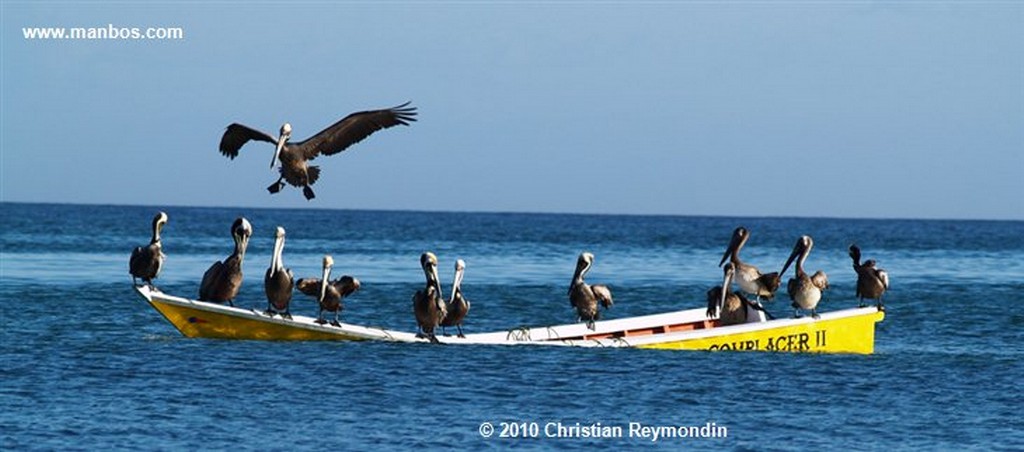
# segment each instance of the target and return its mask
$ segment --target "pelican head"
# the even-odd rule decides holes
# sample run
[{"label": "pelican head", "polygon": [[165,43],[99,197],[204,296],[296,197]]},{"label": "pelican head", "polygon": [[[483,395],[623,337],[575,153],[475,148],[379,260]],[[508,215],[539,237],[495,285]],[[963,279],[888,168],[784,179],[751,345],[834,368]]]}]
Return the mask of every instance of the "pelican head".
[{"label": "pelican head", "polygon": [[426,252],[421,255],[420,261],[422,268],[427,279],[427,283],[435,288],[438,297],[441,297],[442,292],[437,268],[438,264],[437,256],[430,252]]},{"label": "pelican head", "polygon": [[810,236],[804,235],[799,238],[795,244],[792,252],[779,275],[781,277],[792,263],[799,255],[799,261],[797,261],[797,267],[798,271],[802,271],[803,263],[813,246],[813,241]]},{"label": "pelican head", "polygon": [[859,248],[856,244],[851,244],[849,247],[849,256],[854,260],[855,264],[860,264],[861,252]]},{"label": "pelican head", "polygon": [[577,269],[581,274],[585,273],[592,266],[594,259],[594,255],[589,252],[584,252],[579,255],[577,263]]},{"label": "pelican head", "polygon": [[281,127],[279,137],[277,141],[276,149],[271,162],[270,167],[273,168],[275,163],[278,159],[282,150],[287,142],[291,137],[292,129],[291,125],[288,123],[284,123]]},{"label": "pelican head", "polygon": [[153,234],[152,241],[155,243],[160,241],[160,233],[163,227],[168,221],[168,215],[162,211],[157,213],[153,220]]},{"label": "pelican head", "polygon": [[321,282],[321,286],[320,295],[318,301],[322,302],[325,298],[329,275],[332,268],[334,264],[333,258],[329,255],[325,255],[322,262],[323,270]]},{"label": "pelican head", "polygon": [[744,227],[740,226],[735,229],[732,235],[730,242],[721,259],[719,265],[720,267],[734,252],[738,253],[739,249],[745,244],[749,237],[749,231]]},{"label": "pelican head", "polygon": [[243,217],[239,217],[234,222],[231,229],[236,246],[236,252],[244,257],[248,242],[254,230],[248,220]]}]

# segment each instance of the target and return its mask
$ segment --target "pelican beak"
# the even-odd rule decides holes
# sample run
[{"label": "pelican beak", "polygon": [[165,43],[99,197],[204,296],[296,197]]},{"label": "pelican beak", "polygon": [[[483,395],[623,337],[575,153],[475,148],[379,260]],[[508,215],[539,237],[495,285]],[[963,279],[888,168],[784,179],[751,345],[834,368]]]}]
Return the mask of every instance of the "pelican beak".
[{"label": "pelican beak", "polygon": [[324,266],[322,276],[320,295],[318,301],[322,303],[326,295],[326,290],[331,267],[329,266]]},{"label": "pelican beak", "polygon": [[463,279],[464,269],[458,268],[455,274],[452,287],[452,292],[450,295],[450,299],[449,303],[454,302],[455,295],[461,285]]},{"label": "pelican beak", "polygon": [[277,143],[274,154],[270,163],[270,168],[273,169],[287,140],[286,136],[282,134],[278,137]]},{"label": "pelican beak", "polygon": [[271,277],[276,276],[276,273],[281,266],[281,255],[283,250],[284,244],[284,236],[280,236],[276,238],[273,254],[272,256],[271,269]]},{"label": "pelican beak", "polygon": [[436,265],[431,265],[429,270],[432,282],[435,287],[437,294],[438,298],[443,299],[443,294],[441,285]]},{"label": "pelican beak", "polygon": [[798,242],[798,243],[794,248],[791,254],[787,260],[782,270],[779,274],[780,279],[784,275],[786,271],[793,262],[802,251],[802,244]]},{"label": "pelican beak", "polygon": [[732,281],[734,274],[734,266],[730,264],[730,265],[725,268],[724,276],[721,293],[719,301],[719,305],[720,309],[724,306],[725,299]]}]

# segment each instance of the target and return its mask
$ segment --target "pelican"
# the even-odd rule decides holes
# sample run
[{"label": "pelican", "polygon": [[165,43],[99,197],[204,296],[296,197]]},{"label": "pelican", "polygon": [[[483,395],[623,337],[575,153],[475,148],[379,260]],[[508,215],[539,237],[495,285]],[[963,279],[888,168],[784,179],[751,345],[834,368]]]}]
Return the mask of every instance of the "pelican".
[{"label": "pelican", "polygon": [[285,228],[278,226],[275,233],[275,243],[271,263],[265,274],[264,287],[268,302],[268,307],[265,314],[272,317],[275,313],[279,314],[284,318],[291,319],[289,308],[294,285],[294,280],[292,271],[283,265],[282,254],[285,242]]},{"label": "pelican", "polygon": [[232,254],[222,262],[218,261],[211,265],[203,276],[199,291],[199,300],[205,301],[226,302],[233,306],[233,299],[237,296],[243,280],[242,265],[249,240],[253,232],[251,224],[244,217],[239,217],[233,223],[231,230],[235,246]]},{"label": "pelican", "polygon": [[714,317],[721,309],[721,314],[719,318],[721,326],[725,326],[746,323],[748,320],[748,307],[754,303],[747,299],[740,293],[733,293],[730,289],[735,273],[735,268],[734,263],[730,262],[724,265],[724,279],[722,285],[714,287],[707,292],[707,317]]},{"label": "pelican", "polygon": [[589,285],[584,280],[584,276],[592,266],[594,255],[588,252],[582,252],[578,258],[576,269],[568,293],[571,306],[577,309],[578,321],[586,320],[588,329],[595,330],[595,321],[599,320],[600,314],[598,307],[599,302],[606,309],[612,308],[613,302],[610,289],[604,285]]},{"label": "pelican", "polygon": [[445,327],[456,326],[458,331],[458,337],[465,338],[462,329],[462,324],[464,319],[468,313],[470,308],[470,301],[464,298],[461,288],[465,267],[465,263],[462,259],[458,259],[455,264],[455,273],[453,283],[451,297],[448,303],[447,309],[447,313],[440,324],[445,335],[446,335]]},{"label": "pelican", "polygon": [[152,280],[156,278],[159,274],[166,256],[162,251],[160,234],[162,227],[168,222],[168,217],[166,213],[162,212],[158,212],[152,222],[152,236],[149,245],[144,247],[138,246],[132,251],[129,264],[129,272],[133,278],[133,284],[137,286],[137,278],[141,278],[145,283],[152,287]]},{"label": "pelican", "polygon": [[340,328],[339,315],[344,308],[342,300],[361,288],[359,280],[351,276],[345,275],[333,281],[329,281],[330,271],[334,264],[333,258],[329,255],[325,255],[323,259],[323,270],[322,279],[301,279],[296,283],[298,290],[304,294],[317,297],[319,308],[317,323],[321,325],[327,323],[323,318],[323,311],[334,312],[334,320],[329,323]]},{"label": "pelican", "polygon": [[742,262],[739,257],[739,252],[750,237],[749,231],[741,226],[734,230],[730,243],[720,261],[719,266],[723,265],[727,258],[735,267],[735,279],[741,291],[756,297],[759,302],[762,296],[768,300],[773,299],[775,293],[781,285],[781,277],[777,272],[762,274],[758,268],[752,265]]},{"label": "pelican", "polygon": [[421,333],[417,336],[428,338],[431,342],[439,343],[434,332],[436,328],[447,315],[447,309],[443,297],[437,269],[437,258],[432,252],[426,252],[421,255],[420,264],[426,278],[426,284],[423,289],[417,291],[412,298],[415,316]]},{"label": "pelican", "polygon": [[796,263],[796,275],[788,281],[787,289],[796,315],[798,309],[810,310],[813,318],[818,318],[816,308],[822,296],[822,291],[829,287],[827,275],[820,270],[809,276],[804,270],[803,265],[813,246],[813,241],[810,236],[803,235],[796,243],[792,252],[779,275],[784,274],[791,264],[799,257]]},{"label": "pelican", "polygon": [[306,163],[320,155],[334,155],[361,141],[377,131],[399,125],[408,125],[416,120],[416,107],[408,107],[409,102],[392,108],[352,113],[319,133],[301,142],[289,143],[293,127],[288,123],[283,124],[277,138],[263,132],[238,123],[229,125],[222,137],[219,147],[221,153],[232,160],[237,157],[241,148],[250,140],[264,141],[276,145],[270,168],[280,161],[280,178],[268,188],[271,195],[281,190],[286,182],[297,187],[303,187],[303,194],[308,201],[316,197],[311,187],[319,178],[320,170],[318,166],[312,166]]},{"label": "pelican", "polygon": [[855,244],[851,244],[849,248],[849,254],[853,261],[853,267],[858,276],[856,294],[860,301],[860,308],[865,306],[863,299],[877,299],[876,307],[880,310],[884,310],[884,305],[882,301],[882,297],[889,287],[889,278],[886,271],[876,267],[876,262],[873,260],[866,260],[863,265],[860,263],[861,253],[860,249]]}]

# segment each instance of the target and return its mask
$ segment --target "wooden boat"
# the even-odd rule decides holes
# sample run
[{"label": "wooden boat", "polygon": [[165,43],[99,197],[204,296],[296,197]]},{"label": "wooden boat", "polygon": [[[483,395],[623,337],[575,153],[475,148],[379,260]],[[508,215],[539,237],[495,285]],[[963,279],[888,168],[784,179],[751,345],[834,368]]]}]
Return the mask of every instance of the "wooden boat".
[{"label": "wooden boat", "polygon": [[[884,313],[873,306],[822,313],[817,320],[809,317],[780,319],[720,327],[716,318],[706,318],[704,308],[596,322],[594,331],[582,323],[542,327],[522,328],[486,333],[469,334],[464,338],[437,336],[441,343],[451,344],[565,346],[584,347],[629,347],[659,349],[798,352],[871,354],[874,350],[875,323],[884,320]],[[413,342],[427,342],[413,333],[342,323],[340,327],[315,323],[315,318],[297,315],[290,319],[269,316],[257,310],[233,307],[172,296],[145,286],[138,286],[135,291],[186,337],[255,340],[328,340]]]}]

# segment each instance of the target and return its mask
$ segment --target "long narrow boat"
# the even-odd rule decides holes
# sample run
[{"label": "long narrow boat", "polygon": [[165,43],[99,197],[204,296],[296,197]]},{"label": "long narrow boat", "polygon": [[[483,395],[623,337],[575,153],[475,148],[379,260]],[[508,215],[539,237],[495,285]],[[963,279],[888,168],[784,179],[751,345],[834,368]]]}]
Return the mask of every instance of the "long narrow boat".
[{"label": "long narrow boat", "polygon": [[[871,354],[874,350],[875,323],[884,320],[884,312],[874,307],[848,309],[821,314],[819,318],[790,318],[720,327],[716,318],[707,318],[703,308],[596,322],[593,331],[582,323],[517,329],[468,335],[464,338],[438,336],[439,341],[448,344],[530,345],[590,347],[625,347],[692,350],[726,350]],[[289,319],[268,316],[257,310],[233,307],[172,296],[145,286],[138,286],[135,291],[186,337],[256,340],[328,340],[414,342],[427,342],[412,333],[343,323],[339,326],[316,324],[314,318],[296,315]]]}]

